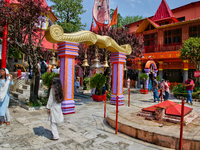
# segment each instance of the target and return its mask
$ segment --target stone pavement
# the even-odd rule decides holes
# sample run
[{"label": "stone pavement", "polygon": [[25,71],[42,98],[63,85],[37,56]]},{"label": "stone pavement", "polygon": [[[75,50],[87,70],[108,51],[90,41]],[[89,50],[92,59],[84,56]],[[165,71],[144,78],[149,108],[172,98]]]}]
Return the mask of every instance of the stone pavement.
[{"label": "stone pavement", "polygon": [[[94,150],[101,149],[118,150],[116,149],[131,150],[160,150],[169,149],[162,147],[158,146],[141,141],[128,136],[121,133],[115,134],[115,130],[108,126],[105,119],[103,117],[103,108],[104,104],[100,102],[95,102],[90,99],[85,99],[81,100],[76,100],[75,109],[76,114],[65,115],[63,123],[59,124],[59,131],[60,139],[57,141],[52,141],[48,139],[51,138],[51,130],[49,121],[47,119],[46,109],[32,111],[28,111],[20,107],[13,107],[9,109],[11,116],[11,125],[7,127],[4,123],[0,128],[0,149],[3,150],[30,150],[34,149],[47,150],[58,150],[56,149],[65,150],[85,150],[89,149]],[[115,106],[107,104],[108,107],[111,111],[115,110]],[[146,95],[140,95],[140,98],[144,97],[144,101]],[[134,100],[134,96],[132,94],[132,100]],[[126,105],[119,108],[127,107]]]}]

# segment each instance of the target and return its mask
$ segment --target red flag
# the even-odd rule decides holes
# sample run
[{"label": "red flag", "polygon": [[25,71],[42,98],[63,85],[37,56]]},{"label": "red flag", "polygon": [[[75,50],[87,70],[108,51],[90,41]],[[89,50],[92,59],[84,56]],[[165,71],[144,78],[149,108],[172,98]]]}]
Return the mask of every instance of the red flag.
[{"label": "red flag", "polygon": [[111,26],[117,24],[117,15],[118,5],[114,12],[112,18],[112,19],[109,25],[107,26]]}]

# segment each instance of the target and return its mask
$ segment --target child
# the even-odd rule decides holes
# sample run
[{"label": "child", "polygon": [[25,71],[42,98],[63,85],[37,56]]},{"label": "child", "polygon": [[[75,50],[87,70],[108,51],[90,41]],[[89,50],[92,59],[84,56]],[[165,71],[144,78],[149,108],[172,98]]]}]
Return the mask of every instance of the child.
[{"label": "child", "polygon": [[52,79],[54,80],[53,81],[52,84],[48,101],[47,106],[47,113],[50,119],[50,120],[52,131],[53,138],[52,136],[51,140],[57,140],[59,139],[58,128],[58,123],[61,123],[63,120],[63,116],[61,107],[61,103],[64,99],[63,92],[63,90],[60,78],[56,77]]}]

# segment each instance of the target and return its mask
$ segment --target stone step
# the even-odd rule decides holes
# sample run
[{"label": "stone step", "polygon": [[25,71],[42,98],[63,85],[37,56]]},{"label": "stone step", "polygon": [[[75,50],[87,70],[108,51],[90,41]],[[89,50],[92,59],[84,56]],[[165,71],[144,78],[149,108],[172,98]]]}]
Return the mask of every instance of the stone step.
[{"label": "stone step", "polygon": [[19,87],[16,91],[22,94],[30,95],[30,90],[25,89],[21,89],[21,87],[19,90]]},{"label": "stone step", "polygon": [[30,90],[30,85],[26,84],[21,87],[24,89]]},{"label": "stone step", "polygon": [[11,93],[14,97],[15,98],[20,102],[25,103],[26,103],[26,102],[29,98],[29,93],[28,95],[26,94],[22,94],[18,92],[14,91],[15,92],[11,92]]}]

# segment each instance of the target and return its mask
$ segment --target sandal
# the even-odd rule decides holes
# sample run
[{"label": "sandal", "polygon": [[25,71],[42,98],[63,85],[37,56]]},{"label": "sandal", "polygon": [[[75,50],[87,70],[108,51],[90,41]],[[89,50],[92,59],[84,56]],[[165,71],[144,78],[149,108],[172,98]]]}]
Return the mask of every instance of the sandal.
[{"label": "sandal", "polygon": [[10,122],[6,122],[6,126],[10,125]]},{"label": "sandal", "polygon": [[5,121],[1,121],[0,124],[1,126],[4,122],[5,124]]},{"label": "sandal", "polygon": [[49,138],[51,139],[49,140],[59,140],[57,139]]}]

